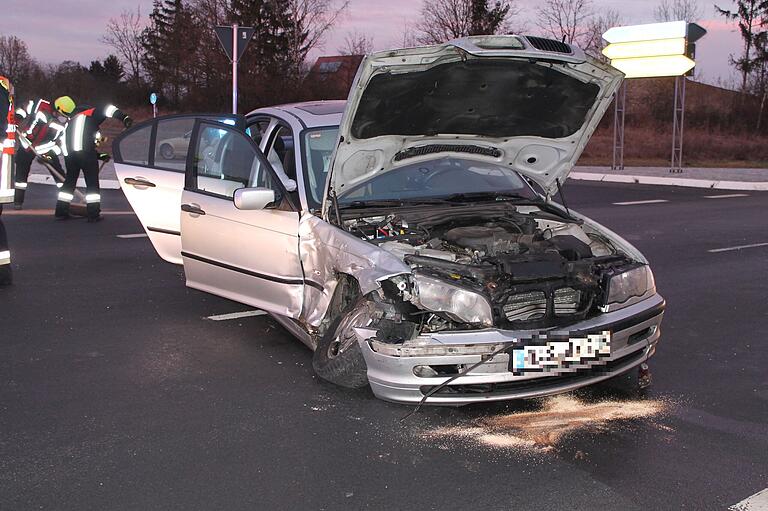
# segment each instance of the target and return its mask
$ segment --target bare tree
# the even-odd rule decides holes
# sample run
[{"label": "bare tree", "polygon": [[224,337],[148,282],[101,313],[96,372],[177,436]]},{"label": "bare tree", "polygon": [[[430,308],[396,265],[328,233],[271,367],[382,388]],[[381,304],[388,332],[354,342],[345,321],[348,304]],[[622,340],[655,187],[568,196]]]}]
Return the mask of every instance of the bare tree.
[{"label": "bare tree", "polygon": [[418,46],[419,40],[414,24],[404,17],[403,24],[403,28],[402,37],[399,45],[404,48],[406,48]]},{"label": "bare tree", "polygon": [[292,30],[289,35],[289,44],[290,60],[297,76],[300,75],[308,53],[313,49],[322,47],[325,37],[349,6],[349,0],[291,0],[287,0],[287,11]]},{"label": "bare tree", "polygon": [[540,29],[549,35],[566,43],[583,45],[590,38],[590,21],[593,15],[591,0],[545,0],[538,9],[536,23]]},{"label": "bare tree", "polygon": [[495,1],[490,7],[487,0],[423,0],[420,19],[416,26],[419,33],[417,37],[418,42],[425,44],[437,44],[453,39],[470,35],[490,34],[508,31],[511,19],[518,15],[520,11],[516,0]]},{"label": "bare tree", "polygon": [[730,60],[732,65],[742,73],[742,91],[746,91],[748,79],[753,70],[759,65],[760,56],[753,56],[753,50],[768,38],[768,0],[732,0],[736,5],[736,9],[732,11],[715,6],[716,12],[731,22],[737,22],[743,42],[743,51],[741,56],[737,58],[731,55]]},{"label": "bare tree", "polygon": [[144,28],[140,6],[134,11],[124,10],[118,18],[111,18],[107,24],[107,32],[100,41],[113,47],[129,70],[130,78],[136,88],[140,88],[142,59],[144,51],[142,44],[142,33]]},{"label": "bare tree", "polygon": [[15,82],[21,82],[28,76],[35,64],[29,54],[26,44],[16,36],[11,35],[9,36],[0,36],[0,71]]},{"label": "bare tree", "polygon": [[695,21],[701,19],[703,15],[703,11],[698,0],[662,0],[654,9],[654,19],[659,22],[678,21]]},{"label": "bare tree", "polygon": [[366,55],[373,52],[373,38],[355,30],[347,33],[344,40],[344,45],[338,48],[337,51],[342,55]]},{"label": "bare tree", "polygon": [[607,9],[600,14],[591,18],[588,23],[588,29],[587,34],[582,42],[584,51],[590,55],[601,60],[606,61],[607,59],[602,55],[602,51],[606,45],[605,41],[603,40],[602,36],[608,29],[618,26],[622,24],[622,19],[620,13],[614,9]]}]

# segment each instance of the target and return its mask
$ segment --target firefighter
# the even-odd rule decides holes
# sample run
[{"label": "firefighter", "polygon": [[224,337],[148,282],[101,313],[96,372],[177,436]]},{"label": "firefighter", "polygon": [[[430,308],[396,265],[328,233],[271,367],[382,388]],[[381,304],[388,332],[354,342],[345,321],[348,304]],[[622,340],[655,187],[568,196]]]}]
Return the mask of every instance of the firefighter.
[{"label": "firefighter", "polygon": [[109,117],[122,121],[126,128],[131,127],[132,119],[114,105],[103,107],[82,106],[77,107],[71,97],[63,96],[56,99],[54,103],[56,110],[69,118],[61,142],[61,149],[64,156],[66,169],[66,179],[59,193],[54,216],[59,219],[69,218],[69,207],[74,195],[75,186],[81,170],[84,174],[86,185],[86,205],[88,222],[100,221],[100,194],[98,177],[99,167],[99,159],[103,157],[96,151],[96,142],[100,135],[98,131],[100,124]]},{"label": "firefighter", "polygon": [[9,250],[5,228],[2,221],[2,212],[3,204],[12,202],[14,195],[12,184],[13,159],[15,150],[15,135],[16,128],[14,123],[13,100],[13,90],[9,80],[5,76],[0,76],[0,140],[2,140],[2,154],[0,158],[0,286],[10,285],[11,281],[11,255]]},{"label": "firefighter", "polygon": [[36,102],[30,101],[25,109],[16,109],[17,116],[21,118],[18,128],[18,139],[21,146],[16,155],[15,191],[14,208],[21,210],[28,184],[28,178],[31,166],[36,157],[42,158],[62,176],[66,173],[61,166],[59,159],[60,150],[58,140],[64,131],[64,127],[54,116],[51,103],[43,98]]}]

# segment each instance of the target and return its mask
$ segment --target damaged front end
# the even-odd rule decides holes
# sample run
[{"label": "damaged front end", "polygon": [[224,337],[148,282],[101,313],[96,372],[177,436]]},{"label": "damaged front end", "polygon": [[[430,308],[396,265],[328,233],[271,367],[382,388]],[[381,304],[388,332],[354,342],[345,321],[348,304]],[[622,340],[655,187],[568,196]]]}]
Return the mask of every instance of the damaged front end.
[{"label": "damaged front end", "polygon": [[[448,394],[430,398],[430,402],[459,403],[475,401],[477,397],[500,399],[556,393],[612,376],[646,360],[656,340],[664,302],[656,293],[652,275],[647,263],[633,247],[588,220],[560,212],[558,207],[543,201],[539,204],[516,205],[502,202],[441,208],[401,208],[394,212],[344,213],[343,230],[403,262],[411,271],[378,280],[381,288],[370,294],[369,320],[356,330],[368,363],[368,376],[375,393],[385,399],[416,402],[443,380],[461,375],[458,385],[449,387]],[[514,372],[507,347],[603,332],[611,336],[611,356],[588,364],[566,364],[550,371]],[[513,389],[521,381],[527,381],[525,392]],[[464,374],[467,369],[484,360],[483,366]],[[577,375],[580,381],[564,381]]]},{"label": "damaged front end", "polygon": [[[536,206],[505,205],[457,208],[441,212],[414,210],[379,216],[362,216],[345,220],[344,227],[399,258],[411,268],[411,274],[395,276],[382,282],[382,295],[391,302],[399,302],[403,321],[413,323],[415,332],[424,333],[489,328],[493,327],[508,330],[547,330],[587,319],[655,293],[652,275],[644,260],[631,256],[618,248],[603,234],[578,219],[558,216]],[[388,342],[406,342],[406,338],[394,339],[387,335]]]}]

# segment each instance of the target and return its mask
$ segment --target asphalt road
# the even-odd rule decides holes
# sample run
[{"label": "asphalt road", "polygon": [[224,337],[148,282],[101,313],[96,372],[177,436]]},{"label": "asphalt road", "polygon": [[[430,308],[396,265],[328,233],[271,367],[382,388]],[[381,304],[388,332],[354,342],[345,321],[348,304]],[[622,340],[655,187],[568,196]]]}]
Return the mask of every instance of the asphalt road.
[{"label": "asphalt road", "polygon": [[[626,237],[648,256],[668,305],[660,348],[652,362],[654,385],[645,400],[664,403],[667,412],[651,418],[633,418],[575,428],[547,448],[501,447],[458,436],[436,437],[439,428],[472,427],[513,412],[538,410],[539,402],[447,408],[425,408],[406,422],[399,421],[409,408],[376,400],[369,391],[345,391],[314,378],[310,352],[266,316],[212,322],[208,316],[248,310],[245,306],[184,288],[182,270],[159,260],[146,238],[119,238],[115,236],[142,232],[133,215],[111,215],[97,225],[78,220],[59,222],[35,210],[52,207],[54,188],[32,185],[25,215],[4,215],[14,259],[15,286],[0,291],[0,509],[621,509],[725,509],[768,486],[768,316],[768,246],[713,252],[708,251],[768,242],[768,192],[714,199],[705,197],[729,192],[621,185],[570,183],[566,188],[570,205]],[[120,192],[106,191],[105,208],[129,210]],[[649,200],[667,202],[621,205],[613,204]]]}]

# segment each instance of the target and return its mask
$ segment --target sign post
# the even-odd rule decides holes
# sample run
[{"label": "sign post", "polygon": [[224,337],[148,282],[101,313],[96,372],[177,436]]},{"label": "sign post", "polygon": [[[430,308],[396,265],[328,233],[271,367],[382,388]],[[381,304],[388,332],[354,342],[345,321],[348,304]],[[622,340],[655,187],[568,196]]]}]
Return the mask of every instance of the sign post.
[{"label": "sign post", "polygon": [[150,95],[150,102],[153,108],[153,118],[157,118],[157,103],[158,97],[156,93],[152,92]]},{"label": "sign post", "polygon": [[241,27],[237,24],[230,26],[219,26],[215,27],[216,34],[225,52],[232,63],[232,113],[237,115],[238,91],[238,63],[255,31],[253,27]]},{"label": "sign post", "polygon": [[[601,52],[611,61],[611,65],[624,73],[626,79],[658,77],[675,77],[675,94],[674,98],[672,154],[670,172],[682,172],[683,128],[685,104],[685,76],[691,75],[695,66],[695,42],[706,34],[706,30],[697,24],[683,21],[669,22],[619,27],[613,27],[604,33],[602,38],[609,43]],[[614,156],[613,168],[623,168],[624,114],[624,98],[616,97],[617,106],[621,100],[622,106],[615,111]],[[621,123],[617,120],[621,114]]]}]

